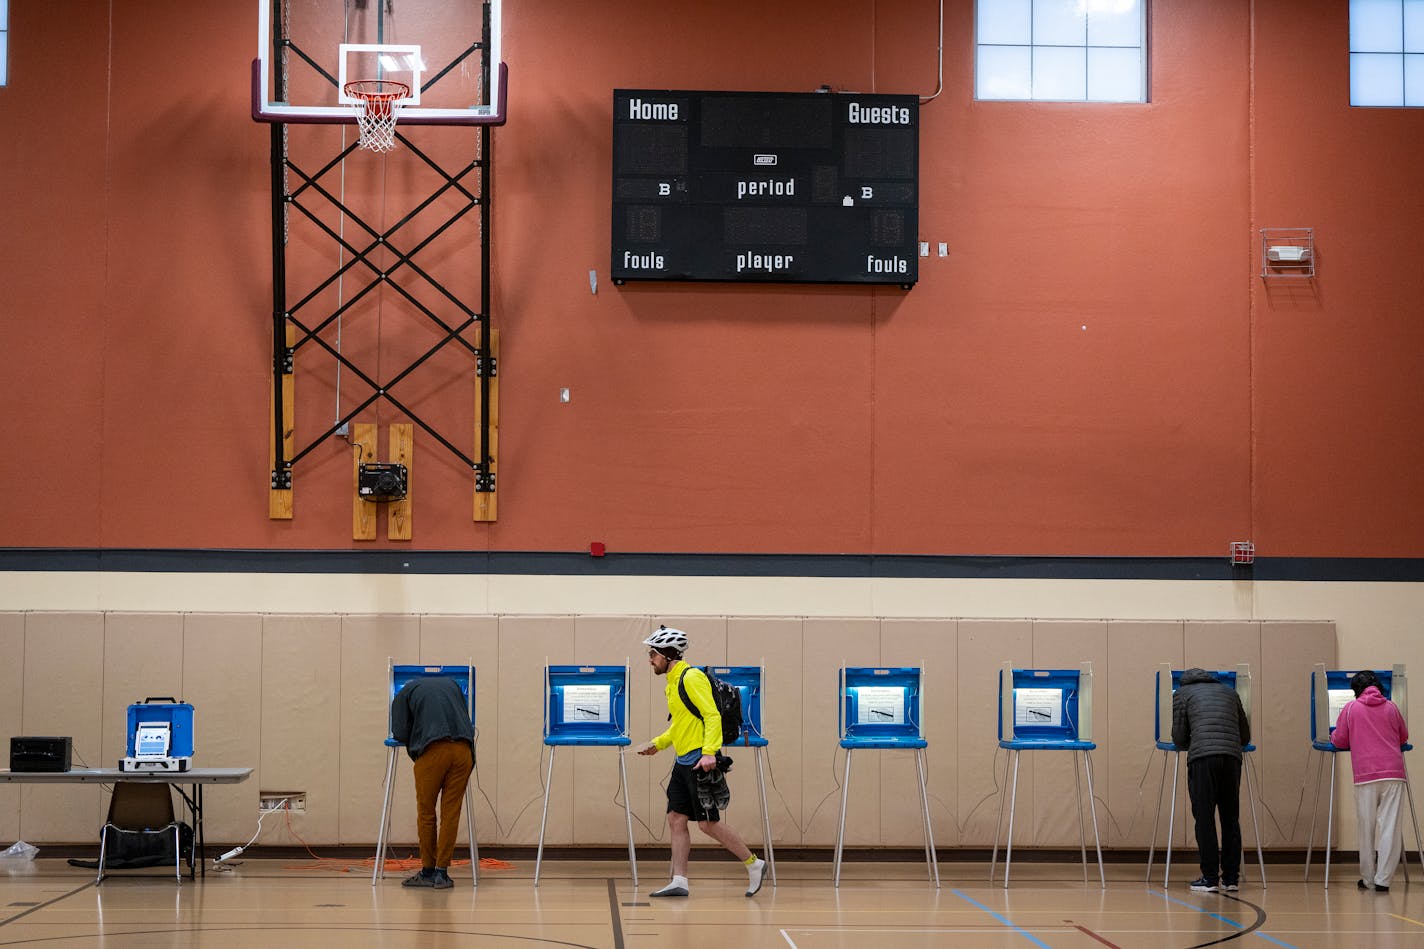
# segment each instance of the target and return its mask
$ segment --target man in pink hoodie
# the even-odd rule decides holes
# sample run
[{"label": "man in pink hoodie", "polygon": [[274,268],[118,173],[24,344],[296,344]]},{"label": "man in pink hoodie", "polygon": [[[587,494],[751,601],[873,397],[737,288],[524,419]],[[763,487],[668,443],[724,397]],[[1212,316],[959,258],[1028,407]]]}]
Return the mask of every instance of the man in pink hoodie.
[{"label": "man in pink hoodie", "polygon": [[1402,838],[1398,825],[1399,808],[1405,785],[1405,775],[1402,745],[1408,738],[1408,728],[1397,707],[1382,695],[1377,676],[1368,669],[1351,676],[1350,684],[1357,698],[1341,708],[1330,742],[1337,748],[1350,751],[1354,778],[1358,828],[1357,832],[1361,873],[1359,889],[1386,893],[1402,852]]}]

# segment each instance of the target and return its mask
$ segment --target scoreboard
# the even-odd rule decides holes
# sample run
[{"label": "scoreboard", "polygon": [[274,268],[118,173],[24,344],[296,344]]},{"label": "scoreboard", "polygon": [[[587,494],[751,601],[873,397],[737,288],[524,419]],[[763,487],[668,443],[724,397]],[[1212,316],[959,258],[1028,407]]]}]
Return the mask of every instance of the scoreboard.
[{"label": "scoreboard", "polygon": [[648,90],[614,90],[611,277],[617,285],[632,280],[680,280],[884,284],[912,287],[918,279],[918,100],[917,96],[838,93],[763,93]]}]

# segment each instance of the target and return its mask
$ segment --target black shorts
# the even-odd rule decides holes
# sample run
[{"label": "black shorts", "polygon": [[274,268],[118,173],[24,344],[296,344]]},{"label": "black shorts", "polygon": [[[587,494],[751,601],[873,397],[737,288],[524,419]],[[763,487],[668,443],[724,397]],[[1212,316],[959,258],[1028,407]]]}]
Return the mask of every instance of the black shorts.
[{"label": "black shorts", "polygon": [[694,821],[700,822],[704,821],[717,822],[721,819],[717,808],[705,809],[701,806],[697,789],[697,770],[695,766],[674,763],[667,786],[668,812],[682,814]]}]

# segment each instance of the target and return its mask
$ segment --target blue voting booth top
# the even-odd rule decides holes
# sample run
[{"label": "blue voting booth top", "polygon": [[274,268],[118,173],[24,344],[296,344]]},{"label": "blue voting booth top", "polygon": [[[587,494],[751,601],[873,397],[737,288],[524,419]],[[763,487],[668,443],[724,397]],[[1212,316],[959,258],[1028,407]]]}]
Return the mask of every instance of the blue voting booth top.
[{"label": "blue voting booth top", "polygon": [[389,748],[404,747],[404,743],[394,739],[391,734],[389,708],[391,703],[402,688],[410,681],[420,678],[448,677],[455,680],[467,700],[472,725],[475,725],[475,704],[474,700],[475,678],[475,668],[470,665],[427,665],[404,664],[390,666],[388,704],[388,732],[384,745]]},{"label": "blue voting booth top", "polygon": [[[1160,702],[1161,693],[1159,688],[1155,693],[1156,697],[1154,712],[1155,744],[1156,749],[1168,752],[1180,752],[1185,750],[1177,746],[1171,739],[1171,707],[1162,708]],[[1214,670],[1209,673],[1220,682],[1235,691],[1237,684],[1237,670]],[[1174,668],[1171,672],[1171,691],[1174,695],[1186,670]],[[1243,746],[1243,753],[1251,753],[1257,749],[1253,742]],[[1160,685],[1161,670],[1154,675]]]},{"label": "blue voting booth top", "polygon": [[921,724],[921,690],[922,670],[917,667],[847,667],[840,670],[839,680],[840,746],[847,749],[914,749],[927,747]]},{"label": "blue voting booth top", "polygon": [[599,746],[626,746],[632,744],[627,732],[628,704],[628,669],[626,665],[550,665],[545,668],[545,696],[544,745]]},{"label": "blue voting booth top", "polygon": [[[1096,742],[1079,739],[1079,692],[1082,676],[1081,670],[1013,669],[1007,682],[1002,668],[999,675],[998,747],[1013,750],[1096,750]],[[1004,689],[1010,689],[1014,693],[1010,698],[1016,698],[1018,690],[1029,688],[1058,690],[1056,717],[1051,709],[1045,713],[1047,719],[1043,723],[1016,722],[1013,717],[1004,722]],[[1017,708],[1016,702],[1010,701],[1010,708]]]},{"label": "blue voting booth top", "polygon": [[[1327,734],[1323,736],[1317,735],[1316,716],[1316,671],[1311,672],[1310,703],[1310,717],[1311,743],[1314,750],[1330,753],[1342,752],[1330,742],[1330,735],[1336,727],[1333,723],[1328,726]],[[1326,670],[1326,691],[1349,690],[1353,694],[1349,681],[1359,670]],[[1387,670],[1372,670],[1379,680],[1379,689],[1386,699],[1392,699],[1393,679],[1393,669]],[[1400,747],[1406,752],[1412,750],[1412,744],[1406,742]]]},{"label": "blue voting booth top", "polygon": [[712,675],[737,688],[740,695],[743,723],[739,737],[731,746],[738,747],[766,747],[769,743],[762,730],[762,693],[763,671],[761,666],[725,666],[709,665],[708,669]]}]

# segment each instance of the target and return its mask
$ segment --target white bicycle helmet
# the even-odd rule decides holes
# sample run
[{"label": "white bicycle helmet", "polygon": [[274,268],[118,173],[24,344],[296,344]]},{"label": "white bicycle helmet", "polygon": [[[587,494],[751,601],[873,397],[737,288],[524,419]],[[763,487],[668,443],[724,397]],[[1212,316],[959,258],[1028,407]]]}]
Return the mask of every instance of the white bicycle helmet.
[{"label": "white bicycle helmet", "polygon": [[681,630],[660,625],[660,627],[644,640],[642,644],[658,649],[673,649],[680,655],[685,652],[688,646],[688,638],[686,633]]}]

